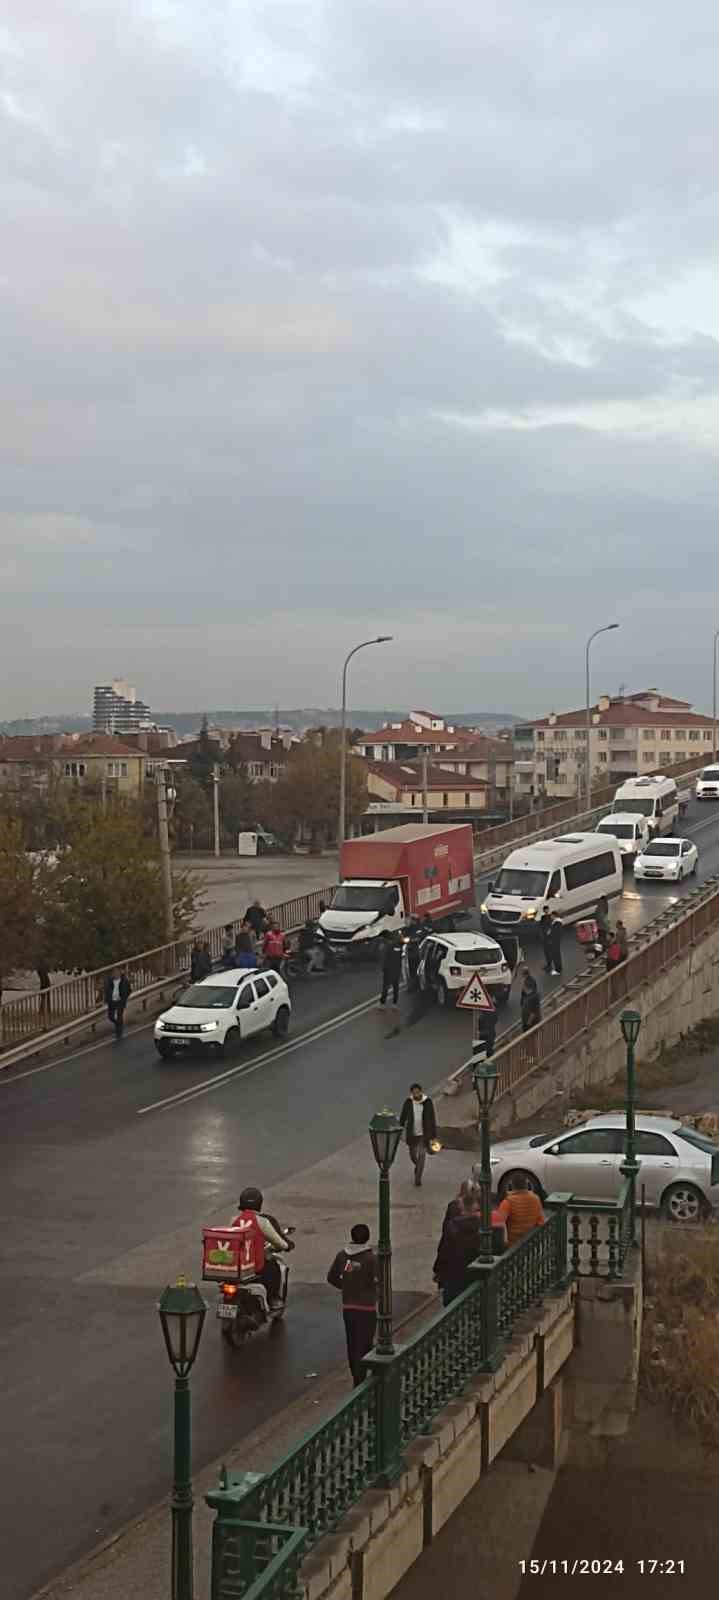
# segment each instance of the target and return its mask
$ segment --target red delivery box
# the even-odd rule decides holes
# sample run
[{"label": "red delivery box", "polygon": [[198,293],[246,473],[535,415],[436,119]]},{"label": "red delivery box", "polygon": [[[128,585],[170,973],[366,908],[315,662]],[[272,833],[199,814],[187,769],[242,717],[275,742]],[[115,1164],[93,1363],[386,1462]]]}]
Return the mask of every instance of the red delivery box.
[{"label": "red delivery box", "polygon": [[597,942],[599,938],[599,928],[597,922],[591,918],[577,923],[577,935],[578,941],[582,944],[593,944]]},{"label": "red delivery box", "polygon": [[244,1236],[243,1229],[229,1227],[204,1227],[202,1231],[203,1239],[202,1281],[226,1282],[237,1283],[240,1278],[240,1262],[241,1242]]}]

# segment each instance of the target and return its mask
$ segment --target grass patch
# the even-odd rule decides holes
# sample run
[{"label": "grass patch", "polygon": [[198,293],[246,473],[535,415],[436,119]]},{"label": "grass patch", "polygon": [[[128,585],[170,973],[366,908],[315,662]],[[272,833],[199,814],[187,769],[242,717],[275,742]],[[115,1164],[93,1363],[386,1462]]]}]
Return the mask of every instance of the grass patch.
[{"label": "grass patch", "polygon": [[641,1387],[651,1399],[666,1401],[673,1411],[687,1419],[706,1445],[718,1448],[719,1440],[719,1227],[710,1224],[694,1229],[663,1230],[656,1254],[648,1267],[648,1295],[645,1302],[642,1346]]}]

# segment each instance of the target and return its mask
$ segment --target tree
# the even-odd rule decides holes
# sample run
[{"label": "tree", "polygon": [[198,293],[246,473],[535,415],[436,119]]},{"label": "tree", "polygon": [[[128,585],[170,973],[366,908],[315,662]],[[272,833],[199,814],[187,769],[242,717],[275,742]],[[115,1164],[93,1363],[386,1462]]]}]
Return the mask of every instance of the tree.
[{"label": "tree", "polygon": [[[273,787],[269,803],[271,814],[269,824],[286,837],[304,827],[309,830],[311,848],[316,848],[336,835],[339,816],[339,789],[340,785],[339,736],[331,729],[321,745],[308,738],[290,751],[286,771]],[[366,770],[359,758],[347,757],[347,820],[357,820],[366,810],[368,800]]]},{"label": "tree", "polygon": [[212,808],[210,800],[204,788],[189,771],[182,771],[176,780],[177,796],[171,820],[171,828],[175,838],[182,847],[196,847],[200,839],[207,845],[210,838],[212,823]]},{"label": "tree", "polygon": [[[74,837],[45,876],[43,888],[43,944],[50,964],[64,970],[90,971],[166,943],[160,853],[157,841],[144,835],[139,808],[118,807],[106,815],[94,816]],[[181,872],[172,877],[176,935],[185,932],[191,924],[199,889],[189,876]]]},{"label": "tree", "polygon": [[233,772],[224,771],[221,782],[219,799],[222,834],[230,836],[235,844],[239,832],[252,828],[257,818],[255,812],[255,786],[250,780],[244,767],[239,767]]},{"label": "tree", "polygon": [[35,962],[38,938],[36,879],[36,867],[26,851],[22,825],[17,821],[0,814],[0,993],[2,989],[2,977],[18,968],[32,968]]},{"label": "tree", "polygon": [[211,788],[214,765],[221,759],[221,749],[218,743],[210,738],[208,728],[207,715],[203,719],[196,749],[188,758],[188,767],[191,775],[207,792]]}]

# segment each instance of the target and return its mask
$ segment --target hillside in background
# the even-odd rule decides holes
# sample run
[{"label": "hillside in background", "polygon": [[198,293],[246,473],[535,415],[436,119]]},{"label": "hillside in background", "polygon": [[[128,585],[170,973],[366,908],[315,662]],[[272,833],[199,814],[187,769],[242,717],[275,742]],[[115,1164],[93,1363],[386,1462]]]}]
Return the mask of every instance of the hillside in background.
[{"label": "hillside in background", "polygon": [[[153,711],[154,720],[160,725],[173,727],[180,736],[198,731],[205,714],[209,723],[221,726],[257,727],[278,725],[300,732],[311,726],[332,726],[340,723],[340,710],[333,708],[308,707],[291,709],[223,710],[209,708],[205,711]],[[90,716],[62,715],[0,722],[0,733],[8,735],[66,732],[88,732],[93,724]],[[523,720],[510,712],[474,711],[444,713],[445,722],[480,727],[489,732]],[[407,710],[358,709],[353,707],[347,717],[352,726],[371,730],[387,722],[403,720]]]}]

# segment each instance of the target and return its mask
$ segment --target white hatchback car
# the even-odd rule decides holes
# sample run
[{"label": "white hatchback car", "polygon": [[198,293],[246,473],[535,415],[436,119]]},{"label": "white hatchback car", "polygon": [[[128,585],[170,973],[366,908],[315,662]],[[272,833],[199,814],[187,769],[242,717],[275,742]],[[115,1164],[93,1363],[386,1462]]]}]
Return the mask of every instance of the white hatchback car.
[{"label": "white hatchback car", "polygon": [[636,858],[634,864],[634,874],[636,879],[642,879],[662,881],[677,881],[697,871],[698,850],[692,841],[671,836],[664,836],[653,839]]},{"label": "white hatchback car", "polygon": [[212,974],[184,991],[170,1008],[157,1019],[154,1030],[154,1043],[163,1060],[199,1047],[203,1054],[224,1055],[246,1038],[268,1028],[280,1039],[287,1034],[290,1019],[291,1003],[287,984],[273,971],[234,969]]},{"label": "white hatchback car", "polygon": [[510,992],[514,973],[500,945],[488,935],[472,932],[429,935],[422,945],[418,975],[420,989],[434,992],[438,1005],[455,1005],[460,993],[466,988],[474,973],[478,973],[498,1010],[506,1003]]}]

